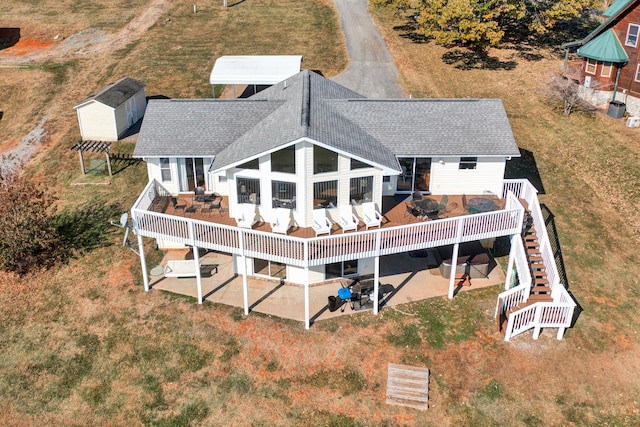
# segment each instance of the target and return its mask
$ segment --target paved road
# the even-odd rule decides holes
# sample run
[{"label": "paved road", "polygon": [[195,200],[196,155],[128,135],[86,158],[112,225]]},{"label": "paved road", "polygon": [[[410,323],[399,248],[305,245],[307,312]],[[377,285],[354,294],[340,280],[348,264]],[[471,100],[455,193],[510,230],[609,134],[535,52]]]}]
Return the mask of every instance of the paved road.
[{"label": "paved road", "polygon": [[406,94],[398,83],[398,71],[384,41],[367,10],[367,0],[333,0],[340,14],[341,25],[344,33],[350,61],[346,71],[330,79],[356,92],[369,98],[407,98]]}]

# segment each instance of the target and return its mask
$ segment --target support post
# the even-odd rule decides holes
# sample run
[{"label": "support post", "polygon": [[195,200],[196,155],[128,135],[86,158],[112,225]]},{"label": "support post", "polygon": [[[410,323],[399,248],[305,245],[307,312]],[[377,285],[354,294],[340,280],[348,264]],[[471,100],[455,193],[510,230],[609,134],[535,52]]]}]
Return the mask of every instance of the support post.
[{"label": "support post", "polygon": [[200,265],[199,258],[199,251],[198,247],[194,245],[193,248],[194,261],[196,270],[196,276],[197,294],[198,304],[203,304],[203,298],[202,285]]},{"label": "support post", "polygon": [[453,300],[454,294],[455,279],[457,266],[457,261],[459,249],[459,243],[455,243],[453,249],[451,261],[451,268],[449,282],[448,298]]},{"label": "support post", "polygon": [[307,331],[310,327],[310,313],[309,290],[309,267],[305,265],[304,271],[305,275],[304,292],[304,310],[305,328]]},{"label": "support post", "polygon": [[109,175],[111,178],[112,176],[112,170],[110,162],[109,148],[107,147],[105,151],[106,159]]},{"label": "support post", "polygon": [[508,262],[505,280],[505,291],[509,289],[512,281],[512,278],[515,261],[515,255],[514,257],[515,249],[515,245],[518,244],[519,235],[514,233],[511,237],[509,257]]},{"label": "support post", "polygon": [[80,161],[81,169],[83,175],[86,174],[83,158],[82,152],[82,148],[79,144],[78,146],[79,160]]},{"label": "support post", "polygon": [[373,314],[377,316],[379,309],[379,269],[380,247],[381,241],[380,237],[381,233],[379,230],[376,234],[376,245],[374,263],[374,289],[373,310]]},{"label": "support post", "polygon": [[247,315],[249,314],[248,289],[248,282],[247,273],[246,258],[244,244],[245,234],[241,231],[239,231],[239,241],[241,261],[241,268],[243,288],[243,298],[244,314]]},{"label": "support post", "polygon": [[142,273],[144,286],[144,289],[147,293],[149,290],[149,280],[147,272],[146,261],[143,242],[142,235],[138,234],[138,240],[139,254],[141,262]]}]

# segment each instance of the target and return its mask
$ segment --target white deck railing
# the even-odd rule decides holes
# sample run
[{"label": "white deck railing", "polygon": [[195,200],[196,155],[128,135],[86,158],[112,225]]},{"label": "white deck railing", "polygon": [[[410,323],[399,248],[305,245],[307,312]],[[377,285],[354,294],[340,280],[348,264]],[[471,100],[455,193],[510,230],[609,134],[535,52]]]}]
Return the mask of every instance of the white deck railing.
[{"label": "white deck railing", "polygon": [[306,267],[360,258],[364,258],[398,253],[520,233],[522,225],[524,210],[512,194],[508,196],[503,210],[459,217],[336,235],[311,238],[303,238],[241,228],[166,214],[147,211],[156,194],[162,191],[160,185],[153,181],[147,185],[132,210],[136,233],[148,237],[251,257],[257,257],[300,267]]},{"label": "white deck railing", "polygon": [[[539,240],[541,254],[554,302],[538,302],[510,314],[507,324],[504,340],[508,341],[511,337],[530,329],[534,328],[534,339],[537,339],[541,328],[548,327],[559,327],[557,338],[561,339],[565,328],[571,325],[575,303],[564,286],[560,282],[558,271],[546,228],[546,223],[544,219],[535,188],[526,180],[505,180],[503,188],[503,194],[513,193],[516,197],[526,200],[533,219],[533,223]],[[530,289],[534,285],[530,272],[529,266],[523,248],[517,247],[515,251],[515,259],[520,285],[499,295],[496,310],[496,315],[505,313],[520,302],[517,298],[528,297]]]}]

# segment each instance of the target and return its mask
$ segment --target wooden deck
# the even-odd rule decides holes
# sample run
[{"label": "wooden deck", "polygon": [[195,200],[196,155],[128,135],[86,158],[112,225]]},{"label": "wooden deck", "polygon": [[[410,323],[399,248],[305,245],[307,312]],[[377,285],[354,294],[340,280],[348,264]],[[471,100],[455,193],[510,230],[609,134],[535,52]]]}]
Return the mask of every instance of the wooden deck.
[{"label": "wooden deck", "polygon": [[[203,213],[202,209],[208,203],[194,203],[192,195],[180,195],[178,198],[179,204],[186,204],[187,209],[176,212],[170,203],[161,212],[163,213],[231,226],[236,226],[236,220],[229,215],[229,204],[228,197],[223,197],[222,210],[213,210]],[[407,212],[404,200],[410,196],[384,196],[382,204],[382,228],[419,223],[423,221]],[[461,216],[470,214],[463,206],[462,195],[449,195],[447,205],[449,211],[445,214],[441,214],[441,218],[448,218]],[[289,230],[288,235],[296,237],[309,238],[315,237],[315,231],[310,227],[301,227],[294,225]],[[269,222],[260,219],[253,229],[268,232],[272,231]],[[337,224],[333,224],[331,234],[349,234],[353,231],[344,232]],[[494,196],[490,197],[500,210],[504,207],[504,200]],[[440,195],[426,196],[440,202],[444,196]],[[358,225],[358,231],[363,231],[367,228],[361,220]],[[485,195],[468,195],[467,198],[489,198]]]}]

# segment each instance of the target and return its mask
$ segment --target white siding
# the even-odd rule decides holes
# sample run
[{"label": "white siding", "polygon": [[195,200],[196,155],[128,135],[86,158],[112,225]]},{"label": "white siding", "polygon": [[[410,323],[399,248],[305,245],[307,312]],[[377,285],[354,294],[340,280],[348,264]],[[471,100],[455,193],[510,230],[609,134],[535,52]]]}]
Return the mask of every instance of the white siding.
[{"label": "white siding", "polygon": [[115,141],[118,139],[118,133],[115,125],[114,110],[106,105],[94,101],[80,107],[76,110],[77,112],[81,135],[84,140],[92,140]]},{"label": "white siding", "polygon": [[431,168],[431,185],[430,189],[433,194],[483,194],[486,190],[496,194],[501,194],[505,167],[505,158],[496,157],[494,158],[478,158],[476,169],[459,169],[459,158],[442,158],[442,164],[435,158]]},{"label": "white siding", "polygon": [[162,182],[162,179],[160,167],[159,158],[146,158],[148,172],[148,176],[150,181],[154,179],[156,180],[165,188],[172,194],[179,194],[179,185],[178,172],[177,159],[173,158],[170,159],[171,181]]}]

